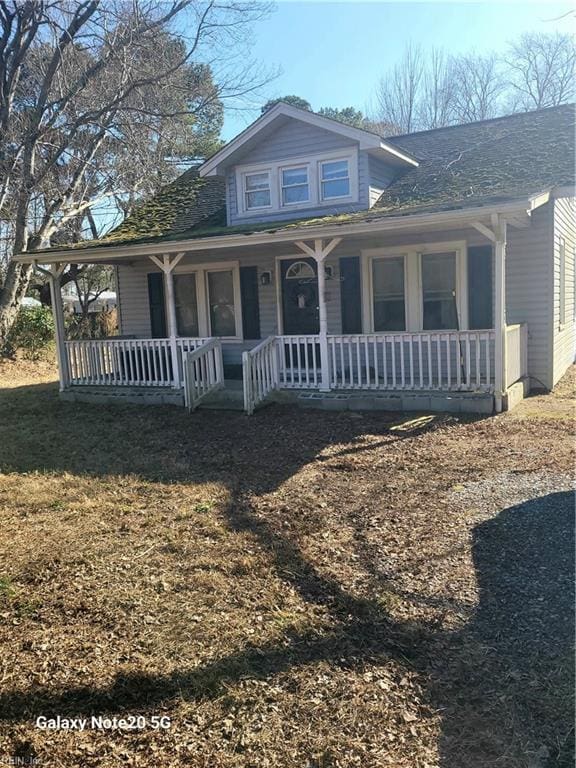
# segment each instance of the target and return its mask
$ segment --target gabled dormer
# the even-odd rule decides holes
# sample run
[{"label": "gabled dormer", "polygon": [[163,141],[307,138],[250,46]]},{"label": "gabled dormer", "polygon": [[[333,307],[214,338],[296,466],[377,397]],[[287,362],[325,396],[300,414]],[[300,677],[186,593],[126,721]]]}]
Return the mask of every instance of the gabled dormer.
[{"label": "gabled dormer", "polygon": [[200,167],[200,176],[219,176],[226,180],[226,197],[227,219],[229,225],[259,221],[263,222],[305,218],[366,210],[374,204],[391,181],[404,171],[419,165],[415,159],[377,135],[280,102],[269,110]]}]

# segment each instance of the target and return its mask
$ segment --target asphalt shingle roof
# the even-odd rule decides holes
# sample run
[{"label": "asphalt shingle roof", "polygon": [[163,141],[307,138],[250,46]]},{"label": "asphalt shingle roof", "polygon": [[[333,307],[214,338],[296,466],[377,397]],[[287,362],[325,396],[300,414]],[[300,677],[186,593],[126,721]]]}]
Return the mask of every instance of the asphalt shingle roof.
[{"label": "asphalt shingle roof", "polygon": [[381,218],[494,204],[540,193],[554,186],[574,184],[575,105],[562,106],[478,122],[387,138],[388,142],[396,145],[418,159],[420,166],[400,173],[383,193],[373,208],[366,211],[285,222],[226,227],[224,180],[217,177],[200,178],[196,169],[189,170],[159,192],[154,198],[143,204],[117,228],[100,241],[83,243],[87,246],[188,239],[243,232],[276,231],[299,227],[370,221]]}]

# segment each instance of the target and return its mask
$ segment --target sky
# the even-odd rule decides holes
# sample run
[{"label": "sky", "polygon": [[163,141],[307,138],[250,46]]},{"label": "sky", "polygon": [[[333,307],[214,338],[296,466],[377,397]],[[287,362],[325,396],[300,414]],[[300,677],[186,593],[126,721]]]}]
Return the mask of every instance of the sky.
[{"label": "sky", "polygon": [[[336,107],[352,106],[368,112],[378,80],[398,61],[406,44],[410,42],[426,47],[441,47],[453,53],[504,49],[508,40],[528,31],[574,31],[574,17],[557,18],[574,11],[573,2],[467,2],[463,0],[456,2],[382,2],[378,0],[367,2],[332,2],[328,0],[309,0],[302,2],[279,1],[270,16],[256,24],[253,36],[253,56],[265,69],[280,68],[283,73],[266,87],[262,102],[268,97],[296,94],[308,100],[315,110],[325,106]],[[230,140],[259,115],[259,108],[243,111],[227,110],[223,133],[224,140]]]}]

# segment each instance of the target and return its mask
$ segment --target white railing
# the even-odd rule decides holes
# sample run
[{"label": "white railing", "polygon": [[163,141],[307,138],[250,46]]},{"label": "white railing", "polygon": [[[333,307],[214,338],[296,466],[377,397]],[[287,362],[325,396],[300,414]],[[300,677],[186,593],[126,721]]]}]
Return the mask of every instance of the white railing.
[{"label": "white railing", "polygon": [[316,388],[320,386],[321,378],[320,337],[315,335],[276,336],[279,347],[279,382],[281,388]]},{"label": "white railing", "polygon": [[[71,385],[97,385],[171,387],[174,382],[171,343],[170,339],[111,339],[67,341],[65,345]],[[182,369],[182,355],[195,349],[207,340],[200,338],[178,338],[176,342],[178,354],[178,365]]]},{"label": "white railing", "polygon": [[192,351],[184,352],[183,360],[185,404],[189,411],[194,410],[207,395],[224,386],[224,379],[222,353],[222,347],[220,339],[212,338]]},{"label": "white railing", "polygon": [[328,336],[331,389],[389,390],[438,390],[461,391],[490,391],[493,387],[494,330],[489,330],[473,331],[402,333]]},{"label": "white railing", "polygon": [[516,324],[506,326],[506,380],[505,384],[506,388],[510,386],[528,374],[527,353],[528,336],[526,324]]},{"label": "white railing", "polygon": [[252,349],[243,353],[243,373],[244,407],[247,414],[251,415],[257,405],[261,403],[269,394],[280,386],[279,341],[277,337],[271,336]]}]

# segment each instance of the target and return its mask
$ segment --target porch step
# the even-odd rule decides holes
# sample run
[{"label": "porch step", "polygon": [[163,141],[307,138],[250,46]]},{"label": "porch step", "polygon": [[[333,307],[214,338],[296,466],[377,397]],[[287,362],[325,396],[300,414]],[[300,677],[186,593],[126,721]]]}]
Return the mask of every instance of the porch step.
[{"label": "porch step", "polygon": [[216,391],[205,398],[197,408],[204,410],[223,410],[244,411],[244,396],[242,382],[237,380],[226,380],[224,388]]}]

